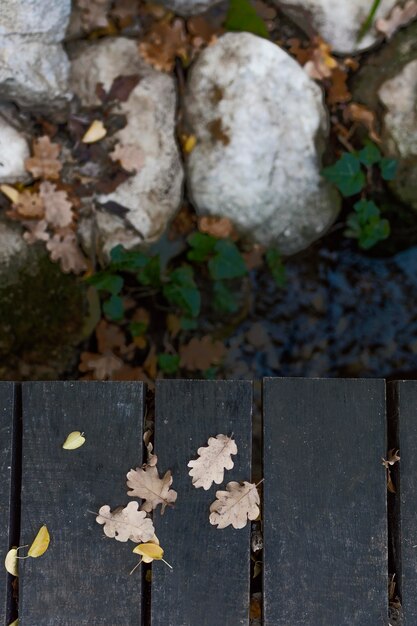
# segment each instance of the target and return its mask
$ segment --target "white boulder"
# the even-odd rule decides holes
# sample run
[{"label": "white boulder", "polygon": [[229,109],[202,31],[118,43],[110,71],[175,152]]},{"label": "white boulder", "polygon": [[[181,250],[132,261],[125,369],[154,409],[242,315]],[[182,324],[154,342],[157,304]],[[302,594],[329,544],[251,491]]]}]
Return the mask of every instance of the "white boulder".
[{"label": "white boulder", "polygon": [[189,156],[187,165],[188,185],[197,213],[227,216],[242,231],[264,245],[276,244],[284,254],[291,254],[303,249],[316,239],[331,225],[338,213],[340,201],[337,193],[321,176],[321,154],[327,132],[327,116],[323,104],[321,90],[286,52],[270,42],[248,33],[229,33],[202,52],[190,73],[186,97],[186,116],[198,143]]},{"label": "white boulder", "polygon": [[115,202],[128,210],[124,219],[101,210],[97,215],[97,224],[102,247],[106,253],[119,242],[128,246],[155,241],[162,233],[179,206],[182,195],[183,170],[175,135],[176,90],[173,78],[150,67],[139,56],[136,42],[125,38],[113,38],[82,48],[72,61],[71,84],[73,90],[85,105],[97,105],[96,84],[101,81],[106,92],[118,76],[139,74],[140,80],[125,103],[120,103],[120,112],[126,116],[127,125],[113,136],[120,144],[140,150],[143,155],[143,165],[139,171],[117,187],[114,192],[98,198],[99,203]]},{"label": "white boulder", "polygon": [[13,183],[24,180],[28,175],[24,165],[26,160],[30,155],[28,143],[22,134],[20,133],[0,116],[0,183]]},{"label": "white boulder", "polygon": [[[359,32],[371,9],[372,2],[363,0],[274,0],[275,4],[305,31],[310,35],[314,32],[320,35],[337,52],[351,54],[365,49],[374,44],[379,36],[373,26],[359,42],[357,40]],[[373,20],[386,17],[397,3],[397,0],[381,0]]]}]

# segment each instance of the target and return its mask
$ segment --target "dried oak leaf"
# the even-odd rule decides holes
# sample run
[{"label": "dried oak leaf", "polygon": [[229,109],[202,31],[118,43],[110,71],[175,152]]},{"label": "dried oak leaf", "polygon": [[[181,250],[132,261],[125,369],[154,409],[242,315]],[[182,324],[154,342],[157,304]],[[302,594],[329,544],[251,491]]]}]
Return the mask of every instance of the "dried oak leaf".
[{"label": "dried oak leaf", "polygon": [[158,469],[154,466],[146,466],[145,469],[139,468],[135,470],[130,470],[127,475],[127,485],[130,489],[127,494],[132,497],[138,497],[146,501],[141,505],[141,510],[149,512],[155,509],[161,503],[161,514],[163,514],[167,505],[173,505],[177,499],[177,491],[168,489],[174,480],[169,469],[161,479],[159,476]]},{"label": "dried oak leaf", "polygon": [[61,145],[51,143],[50,138],[46,135],[40,137],[33,142],[33,152],[34,156],[27,158],[25,162],[25,167],[35,178],[54,179],[58,179],[62,167],[62,163],[58,159],[61,149]]},{"label": "dried oak leaf", "polygon": [[311,54],[310,60],[308,60],[304,67],[305,72],[312,78],[318,80],[322,80],[325,78],[330,78],[333,70],[337,67],[337,61],[332,57],[330,46],[325,42],[319,38],[316,38],[314,42],[314,47]]},{"label": "dried oak leaf", "polygon": [[129,540],[136,542],[147,542],[154,536],[155,530],[152,521],[144,511],[139,510],[139,502],[130,502],[126,507],[118,507],[112,512],[109,506],[105,505],[100,508],[96,520],[100,524],[104,525],[103,530],[107,537],[114,538],[118,541],[125,542]]},{"label": "dried oak leaf", "polygon": [[23,237],[29,244],[33,244],[37,241],[47,241],[50,239],[50,235],[47,229],[48,225],[47,220],[43,219],[38,221],[24,221],[23,224],[27,230],[24,232]]},{"label": "dried oak leaf", "polygon": [[39,194],[35,193],[31,193],[28,191],[24,191],[19,194],[19,198],[18,202],[15,206],[16,213],[21,217],[35,219],[43,218],[44,214],[44,204],[43,200]]},{"label": "dried oak leaf", "polygon": [[60,262],[61,269],[64,273],[68,273],[72,272],[78,274],[87,269],[86,261],[78,245],[75,233],[71,232],[63,235],[56,234],[47,242],[46,246],[50,254],[51,260]]},{"label": "dried oak leaf", "polygon": [[68,200],[66,192],[57,190],[56,185],[47,181],[43,181],[40,185],[39,190],[40,196],[43,202],[45,210],[45,219],[53,228],[59,228],[69,226],[73,220],[74,215],[72,209],[72,204]]},{"label": "dried oak leaf", "polygon": [[230,238],[234,239],[237,238],[236,232],[232,223],[230,219],[225,217],[202,216],[198,220],[198,228],[200,232],[208,234],[213,236],[217,238]]},{"label": "dried oak leaf", "polygon": [[79,365],[79,370],[82,372],[93,372],[95,380],[109,379],[118,370],[122,368],[123,362],[112,353],[102,354],[96,354],[88,352],[83,352],[81,355],[81,361]]},{"label": "dried oak leaf", "polygon": [[110,154],[110,158],[114,161],[119,161],[124,170],[130,173],[139,172],[143,167],[145,160],[144,152],[137,146],[129,144],[124,145],[122,144],[117,144],[114,149]]},{"label": "dried oak leaf", "polygon": [[122,354],[126,351],[126,338],[120,327],[115,324],[111,324],[102,318],[96,328],[96,332],[97,348],[99,353],[104,354],[117,350]]},{"label": "dried oak leaf", "polygon": [[380,18],[375,21],[375,26],[378,31],[384,34],[387,39],[390,39],[396,31],[410,22],[417,18],[417,0],[409,0],[402,6],[395,6],[392,10],[390,14],[386,19]]},{"label": "dried oak leaf", "polygon": [[245,481],[241,483],[233,481],[226,484],[226,491],[216,491],[216,500],[210,505],[210,515],[209,520],[212,525],[217,525],[219,530],[231,525],[238,530],[246,526],[248,520],[253,520],[258,517],[260,500],[256,485]]},{"label": "dried oak leaf", "polygon": [[169,72],[173,69],[176,57],[187,59],[188,54],[187,47],[187,39],[183,20],[179,19],[175,19],[171,24],[164,21],[157,23],[146,35],[143,41],[139,45],[139,50],[145,60],[154,67],[159,70]]},{"label": "dried oak leaf", "polygon": [[197,488],[201,487],[205,490],[209,490],[213,483],[220,484],[224,478],[224,469],[230,470],[234,467],[234,463],[230,456],[237,454],[237,447],[234,439],[222,434],[220,434],[215,437],[209,437],[207,446],[200,447],[197,451],[199,458],[189,461],[187,466],[193,468],[188,472],[192,479],[193,485]]},{"label": "dried oak leaf", "polygon": [[191,371],[196,370],[204,371],[214,364],[220,363],[225,354],[226,349],[223,343],[217,340],[215,342],[209,334],[200,338],[193,338],[187,345],[181,345],[179,349],[180,357],[180,367],[184,367]]}]

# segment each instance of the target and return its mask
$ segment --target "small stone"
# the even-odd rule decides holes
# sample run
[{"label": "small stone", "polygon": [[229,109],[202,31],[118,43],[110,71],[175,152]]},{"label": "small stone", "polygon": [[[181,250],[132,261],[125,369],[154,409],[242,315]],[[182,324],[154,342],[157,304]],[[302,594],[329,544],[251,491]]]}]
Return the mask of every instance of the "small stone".
[{"label": "small stone", "polygon": [[292,254],[305,248],[326,231],[338,214],[340,202],[337,192],[320,176],[321,156],[327,133],[327,117],[320,88],[285,51],[268,41],[247,33],[228,33],[201,53],[190,73],[186,97],[186,117],[197,142],[187,161],[188,185],[193,202],[198,214],[220,215],[229,218],[240,231],[264,246],[277,245],[283,254]]},{"label": "small stone", "polygon": [[24,180],[29,176],[25,168],[25,160],[30,155],[28,143],[21,133],[20,133],[0,116],[0,183],[13,183]]}]

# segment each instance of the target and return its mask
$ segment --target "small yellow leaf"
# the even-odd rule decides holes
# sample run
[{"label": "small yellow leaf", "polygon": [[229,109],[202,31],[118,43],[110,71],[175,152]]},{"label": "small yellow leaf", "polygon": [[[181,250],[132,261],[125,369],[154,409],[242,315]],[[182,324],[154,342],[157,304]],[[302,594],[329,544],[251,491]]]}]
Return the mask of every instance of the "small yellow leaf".
[{"label": "small yellow leaf", "polygon": [[36,558],[43,555],[48,548],[50,541],[50,537],[49,532],[45,524],[40,529],[29,549],[28,554],[31,558]]},{"label": "small yellow leaf", "polygon": [[85,439],[84,434],[79,431],[72,431],[67,437],[62,447],[68,450],[72,450],[76,449],[80,447],[85,443]]},{"label": "small yellow leaf", "polygon": [[106,136],[107,131],[103,124],[102,120],[94,120],[84,135],[81,141],[88,144],[97,142]]},{"label": "small yellow leaf", "polygon": [[142,556],[142,560],[146,563],[150,563],[154,560],[162,560],[164,552],[162,548],[158,545],[153,543],[143,543],[136,546],[133,550],[133,552]]},{"label": "small yellow leaf", "polygon": [[8,625],[11,626],[18,626],[19,624],[19,619],[17,619],[10,624]]},{"label": "small yellow leaf", "polygon": [[195,135],[182,135],[181,139],[182,141],[182,145],[184,152],[188,154],[192,152],[192,151],[196,145],[197,141],[197,139]]},{"label": "small yellow leaf", "polygon": [[9,551],[6,556],[5,561],[5,567],[8,573],[9,573],[13,576],[18,576],[18,566],[17,553],[17,549],[18,548],[14,547],[9,550]]},{"label": "small yellow leaf", "polygon": [[19,200],[19,193],[15,188],[11,186],[6,184],[2,184],[1,186],[0,184],[0,190],[13,204],[17,204]]}]

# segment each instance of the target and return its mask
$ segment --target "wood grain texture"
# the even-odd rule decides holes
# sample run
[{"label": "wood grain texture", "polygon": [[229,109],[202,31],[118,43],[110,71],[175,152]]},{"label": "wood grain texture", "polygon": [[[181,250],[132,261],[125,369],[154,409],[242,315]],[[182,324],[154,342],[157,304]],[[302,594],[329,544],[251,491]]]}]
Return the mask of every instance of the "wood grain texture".
[{"label": "wood grain texture", "polygon": [[404,626],[415,626],[417,622],[417,525],[417,381],[408,381],[389,382],[391,418],[396,421],[397,439],[401,459],[393,478],[396,488],[396,505],[394,509],[395,517],[394,531],[399,540],[394,543],[397,571],[398,584],[402,600],[403,620]]},{"label": "wood grain texture", "polygon": [[265,379],[264,384],[264,597],[265,626],[381,626],[387,624],[387,549],[386,482],[381,460],[386,452],[385,389],[383,380],[305,379]]},{"label": "wood grain texture", "polygon": [[[51,542],[49,549],[41,558],[23,560],[21,569],[19,617],[21,626],[116,626],[139,626],[141,622],[141,579],[140,570],[130,577],[129,572],[138,559],[132,552],[133,542],[122,543],[106,537],[92,513],[106,503],[112,508],[127,505],[126,472],[142,462],[143,383],[81,382],[23,383],[23,445],[21,539],[22,543],[30,543],[43,523],[50,530]],[[69,433],[76,430],[85,431],[86,443],[76,450],[63,450],[62,445]]]},{"label": "wood grain texture", "polygon": [[[165,551],[165,557],[173,566],[173,572],[161,562],[152,563],[152,626],[236,626],[249,624],[250,522],[244,529],[236,530],[230,527],[220,530],[209,523],[209,506],[215,499],[215,492],[231,481],[251,480],[251,436],[252,384],[248,381],[206,381],[167,380],[156,383],[156,413],[155,450],[161,471],[172,470],[174,481],[172,487],[179,492],[175,508],[166,510],[164,517],[157,512],[154,516],[155,531]],[[208,437],[219,434],[234,435],[239,453],[233,457],[234,468],[226,472],[223,485],[214,485],[207,491],[193,487],[187,462],[197,457],[197,449],[207,444]]]},{"label": "wood grain texture", "polygon": [[[3,558],[11,546],[11,527],[12,489],[11,485],[12,471],[13,429],[15,401],[15,387],[13,383],[4,382],[0,382],[0,544],[2,551]],[[1,569],[0,580],[0,626],[7,626],[10,620],[10,606],[11,578],[4,569],[3,562],[0,565]]]}]

